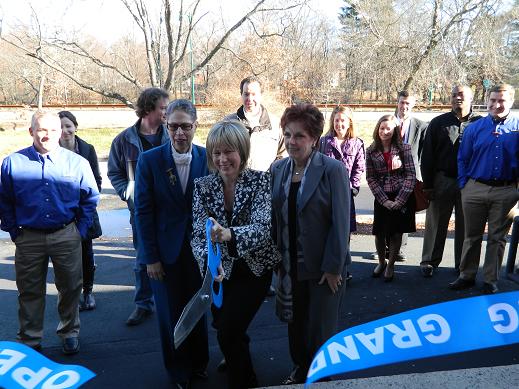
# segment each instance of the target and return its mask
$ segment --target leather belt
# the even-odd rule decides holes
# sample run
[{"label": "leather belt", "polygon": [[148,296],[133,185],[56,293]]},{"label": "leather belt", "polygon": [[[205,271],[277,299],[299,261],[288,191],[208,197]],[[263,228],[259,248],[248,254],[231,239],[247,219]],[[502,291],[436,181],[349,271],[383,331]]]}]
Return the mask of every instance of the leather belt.
[{"label": "leather belt", "polygon": [[71,223],[75,222],[75,218],[71,221],[63,224],[53,228],[43,228],[45,229],[38,228],[26,227],[22,227],[22,230],[33,231],[48,234],[54,233],[63,229],[70,225]]},{"label": "leather belt", "polygon": [[500,187],[513,185],[517,185],[517,181],[513,180],[491,180],[475,179],[475,181],[481,183],[485,185],[496,187]]}]

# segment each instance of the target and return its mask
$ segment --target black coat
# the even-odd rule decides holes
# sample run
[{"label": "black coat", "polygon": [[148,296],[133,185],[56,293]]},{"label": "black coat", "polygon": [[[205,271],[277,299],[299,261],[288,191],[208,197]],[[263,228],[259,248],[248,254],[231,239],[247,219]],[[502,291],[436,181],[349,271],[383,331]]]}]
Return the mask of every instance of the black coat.
[{"label": "black coat", "polygon": [[[97,155],[94,146],[88,143],[77,136],[76,137],[76,141],[77,139],[79,153],[83,158],[87,159],[90,165],[98,187],[99,192],[101,193],[102,175],[101,177]],[[89,229],[87,235],[88,239],[94,239],[99,237],[102,235],[102,231],[97,211],[95,211],[93,217],[93,223]]]}]

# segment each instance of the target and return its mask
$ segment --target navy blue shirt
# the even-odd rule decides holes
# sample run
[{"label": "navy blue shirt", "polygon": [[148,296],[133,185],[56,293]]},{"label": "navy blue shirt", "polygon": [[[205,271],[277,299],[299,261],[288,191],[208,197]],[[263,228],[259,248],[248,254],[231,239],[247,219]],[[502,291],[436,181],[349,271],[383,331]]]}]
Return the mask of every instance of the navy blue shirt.
[{"label": "navy blue shirt", "polygon": [[57,228],[75,219],[77,226],[82,238],[86,237],[88,228],[92,223],[92,217],[99,198],[99,194],[94,176],[87,160],[73,152],[60,147],[45,155],[38,154],[34,146],[30,146],[12,154],[5,158],[1,166],[0,187],[0,209],[1,229],[10,233],[12,241],[17,237],[19,227],[24,227],[38,229],[48,229]]},{"label": "navy blue shirt", "polygon": [[516,181],[519,176],[519,117],[514,116],[510,113],[505,120],[496,120],[489,115],[469,125],[463,135],[458,154],[458,187],[463,188],[469,179]]}]

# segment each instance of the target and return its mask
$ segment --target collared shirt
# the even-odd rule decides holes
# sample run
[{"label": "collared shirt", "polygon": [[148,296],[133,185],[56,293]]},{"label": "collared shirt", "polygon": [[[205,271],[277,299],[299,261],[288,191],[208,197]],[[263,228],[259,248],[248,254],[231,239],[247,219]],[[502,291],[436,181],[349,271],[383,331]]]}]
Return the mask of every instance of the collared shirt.
[{"label": "collared shirt", "polygon": [[463,188],[469,179],[516,181],[519,176],[519,117],[509,114],[505,120],[496,120],[489,115],[468,126],[464,132],[458,155],[458,187]]},{"label": "collared shirt", "polygon": [[99,198],[97,185],[88,161],[82,157],[61,147],[45,155],[39,154],[34,147],[34,145],[7,156],[2,163],[0,182],[0,213],[2,230],[9,232],[13,241],[18,233],[18,228],[50,229],[57,228],[75,220],[79,231],[82,237],[86,237],[88,227],[92,224],[92,217]]}]

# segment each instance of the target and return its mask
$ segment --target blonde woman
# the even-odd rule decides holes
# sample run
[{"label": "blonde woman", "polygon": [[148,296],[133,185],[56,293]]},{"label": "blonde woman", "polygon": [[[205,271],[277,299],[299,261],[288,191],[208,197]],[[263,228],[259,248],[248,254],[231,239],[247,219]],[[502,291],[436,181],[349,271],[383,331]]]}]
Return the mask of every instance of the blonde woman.
[{"label": "blonde woman", "polygon": [[214,326],[217,330],[217,339],[225,359],[229,388],[245,388],[257,386],[257,379],[253,367],[249,349],[250,340],[247,334],[247,329],[264,300],[271,282],[273,267],[282,259],[271,238],[271,201],[269,173],[246,168],[250,152],[250,138],[247,130],[239,121],[223,121],[214,125],[208,135],[206,143],[209,168],[214,174],[195,180],[193,200],[193,238],[191,243],[194,255],[202,272],[206,272],[207,245],[205,227],[207,219],[212,219],[211,241],[220,243],[222,251],[220,273],[216,280],[223,283],[223,302],[221,308],[212,307]]}]

